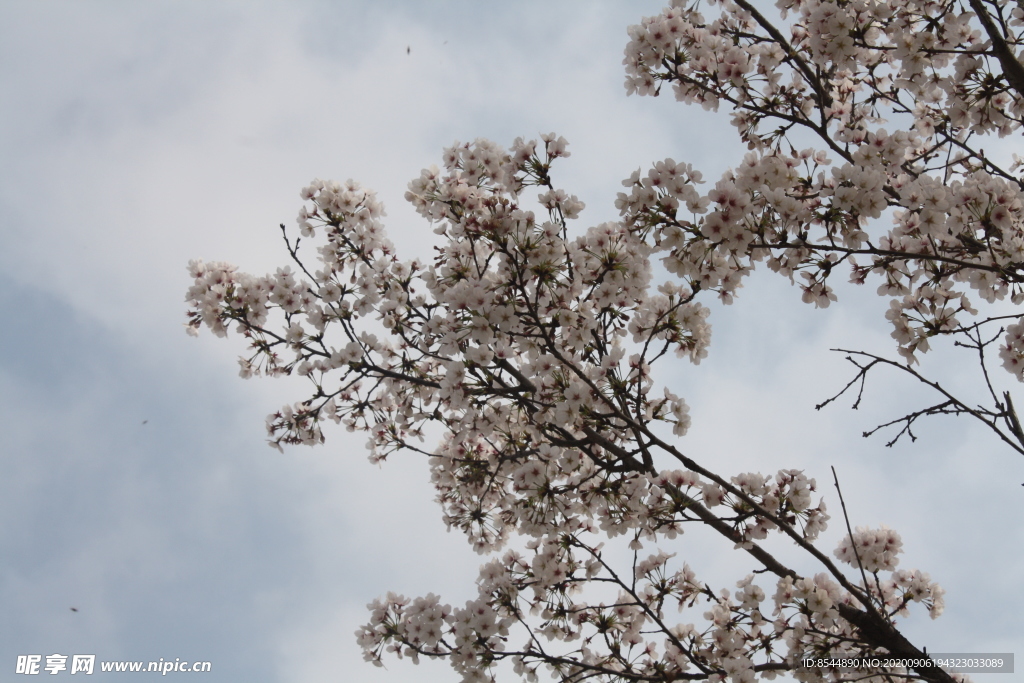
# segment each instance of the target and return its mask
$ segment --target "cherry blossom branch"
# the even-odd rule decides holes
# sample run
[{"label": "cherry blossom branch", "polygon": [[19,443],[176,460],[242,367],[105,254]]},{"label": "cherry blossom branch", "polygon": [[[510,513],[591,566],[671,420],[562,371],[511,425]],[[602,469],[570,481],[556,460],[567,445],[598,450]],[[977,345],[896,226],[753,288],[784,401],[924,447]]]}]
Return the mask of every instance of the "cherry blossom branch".
[{"label": "cherry blossom branch", "polygon": [[[817,406],[819,410],[842,395],[855,383],[859,383],[860,387],[857,398],[852,407],[856,409],[860,403],[867,374],[875,365],[887,365],[898,369],[908,374],[945,397],[945,400],[935,405],[909,413],[905,416],[878,426],[862,435],[867,437],[883,428],[904,422],[904,427],[896,437],[885,445],[892,446],[905,432],[913,440],[917,440],[911,430],[912,423],[921,417],[939,414],[968,414],[984,424],[996,433],[1002,441],[1024,456],[1024,440],[1018,436],[1012,422],[1008,407],[997,406],[999,413],[994,413],[981,407],[972,408],[958,399],[946,390],[937,382],[928,379],[909,366],[868,352],[836,348],[830,350],[848,354],[847,359],[859,369],[855,377],[838,393]],[[1012,440],[999,426],[996,421],[999,417],[1006,419],[1013,435],[1018,441]],[[871,360],[862,366],[854,360],[853,356],[860,356]]]},{"label": "cherry blossom branch", "polygon": [[[869,584],[863,562],[860,557],[859,551],[855,542],[853,530],[850,524],[849,518],[843,495],[838,481],[838,477],[834,466],[831,466],[835,485],[840,502],[841,507],[851,546],[854,552],[857,566],[861,574],[865,591],[867,591]],[[879,616],[877,611],[874,606],[874,601],[869,599],[864,604],[875,616]]]},{"label": "cherry blossom branch", "polygon": [[[945,117],[930,106],[918,109],[913,74],[894,83],[875,72],[899,69],[897,51],[873,51],[872,40],[893,40],[891,15],[861,18],[836,5],[837,34],[802,6],[792,42],[745,0],[726,10],[712,34],[693,8],[677,6],[633,29],[626,59],[630,89],[647,95],[668,79],[683,100],[734,105],[740,135],[754,151],[704,196],[695,190],[701,174],[671,160],[657,163],[645,180],[636,172],[617,201],[624,220],[595,227],[570,241],[569,223],[584,207],[552,184],[551,160],[568,154],[565,141],[553,134],[503,150],[485,139],[445,150],[445,170],[426,169],[406,196],[446,242],[430,266],[400,264],[382,233],[380,204],[356,183],[311,183],[298,221],[304,238],[324,232],[323,269],[311,274],[284,233],[287,250],[309,282],[298,282],[287,269],[256,279],[223,264],[194,263],[188,329],[208,326],[219,336],[236,323],[252,342],[243,374],[262,361],[270,374],[306,374],[316,387],[313,399],[281,409],[268,425],[278,444],[322,442],[319,422],[328,418],[369,433],[373,461],[403,449],[428,456],[445,523],[464,531],[478,552],[497,551],[513,532],[527,536],[532,563],[511,552],[481,568],[478,599],[455,611],[434,597],[378,601],[359,641],[375,663],[386,648],[410,655],[445,656],[464,677],[493,678],[491,664],[509,657],[526,677],[544,663],[566,682],[595,677],[663,681],[793,669],[801,651],[924,656],[893,625],[911,602],[924,602],[933,617],[941,613],[941,590],[919,571],[892,573],[901,542],[892,530],[852,530],[834,471],[848,534],[834,555],[859,570],[864,585],[857,587],[813,541],[827,521],[824,503],[810,507],[814,483],[797,470],[724,476],[703,467],[653,426],[663,421],[681,438],[689,425],[688,406],[666,388],[658,398],[653,368],[670,351],[699,362],[711,336],[698,294],[716,291],[726,303],[758,260],[791,279],[799,272],[805,301],[824,307],[837,298],[826,283],[837,266],[849,260],[856,283],[880,273],[901,354],[910,359],[940,335],[963,334],[978,352],[986,385],[998,410],[971,409],[953,398],[900,419],[907,434],[915,420],[930,413],[970,413],[1008,440],[999,421],[1024,445],[1009,393],[999,402],[986,368],[980,327],[965,328],[954,316],[978,314],[957,287],[971,286],[988,302],[1007,296],[1019,304],[1022,256],[1015,240],[1024,213],[1018,186],[978,168],[947,139],[1016,126],[1012,104],[981,92],[970,48],[976,40],[950,17],[942,45],[963,46],[962,54],[928,53],[936,79],[946,58],[966,73],[949,97],[974,108]],[[685,523],[701,523],[756,561],[734,598],[697,582],[687,567],[668,575],[668,554],[641,559],[638,549],[681,532]],[[812,578],[798,575],[757,542],[776,531],[786,536],[825,570]],[[579,534],[631,535],[633,579],[627,581]],[[703,633],[662,616],[669,595],[692,608],[698,597],[712,606]],[[880,356],[847,351],[859,372],[831,402],[859,383],[858,407],[870,367],[894,364],[940,392],[941,385]],[[828,179],[826,151],[796,151],[789,137],[799,124],[811,128],[842,161]],[[1000,354],[1007,369],[1024,368],[1024,325],[1010,325]],[[572,596],[592,585],[618,585],[623,592],[613,605],[590,606]],[[885,133],[876,120],[885,107],[913,118],[919,132]],[[653,294],[650,259],[658,251],[685,286],[666,282]],[[769,629],[760,609],[765,594],[752,580],[774,574],[776,618]],[[892,209],[896,225],[875,247],[862,227]],[[414,447],[408,440],[437,422],[444,432],[436,450]],[[868,676],[953,680],[943,672],[927,668],[914,674],[861,671]],[[520,191],[537,185],[544,219],[521,207]],[[518,624],[529,637],[526,649],[506,650],[508,628]],[[359,321],[371,315],[387,339],[381,341]],[[855,37],[851,54],[835,52],[847,33]],[[659,659],[653,638],[663,636],[667,651]],[[585,576],[573,549],[588,552]],[[763,135],[757,127],[772,119],[779,127]],[[872,255],[870,266],[858,266],[852,256]],[[795,76],[793,86],[779,85],[782,72]],[[567,648],[541,646],[541,634]],[[788,656],[771,649],[785,639]],[[754,36],[752,20],[769,34]],[[684,206],[694,219],[676,218]],[[686,470],[662,470],[663,461]]]},{"label": "cherry blossom branch", "polygon": [[993,51],[1003,69],[1003,73],[1011,87],[1015,89],[1019,97],[1024,97],[1024,66],[1017,59],[980,0],[970,0],[970,4],[992,43]]},{"label": "cherry blossom branch", "polygon": [[793,48],[775,26],[770,23],[754,6],[745,0],[732,0],[752,16],[765,31],[781,46],[788,56],[797,66],[817,94],[819,111],[823,111],[832,104],[832,99],[821,83],[820,77],[814,73],[808,65]]}]

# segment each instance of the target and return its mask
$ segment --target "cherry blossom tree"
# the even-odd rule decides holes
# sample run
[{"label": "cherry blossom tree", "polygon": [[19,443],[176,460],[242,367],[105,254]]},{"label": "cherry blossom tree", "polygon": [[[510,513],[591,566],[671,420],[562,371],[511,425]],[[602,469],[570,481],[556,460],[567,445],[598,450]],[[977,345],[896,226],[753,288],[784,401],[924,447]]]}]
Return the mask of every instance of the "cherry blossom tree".
[{"label": "cherry blossom tree", "polygon": [[[630,29],[624,62],[628,92],[654,96],[669,88],[681,102],[728,109],[749,153],[705,192],[698,169],[667,159],[629,177],[616,201],[622,219],[586,229],[575,228],[584,204],[553,182],[554,161],[569,156],[566,140],[553,134],[503,148],[487,140],[451,146],[442,162],[411,182],[406,197],[441,239],[432,262],[402,260],[384,233],[382,204],[357,182],[314,181],[303,190],[297,237],[281,226],[292,265],[258,278],[225,263],[191,262],[188,331],[240,332],[250,347],[240,361],[242,377],[300,375],[312,382],[312,395],[270,415],[267,426],[272,445],[322,443],[328,420],[368,434],[371,461],[382,461],[400,451],[426,456],[444,520],[485,556],[473,600],[454,608],[433,594],[411,600],[394,594],[375,602],[358,638],[369,662],[394,657],[446,659],[465,681],[493,680],[502,661],[525,680],[598,681],[750,681],[787,674],[799,680],[963,680],[939,667],[901,633],[899,621],[915,610],[941,615],[943,590],[922,571],[897,568],[903,540],[891,529],[850,528],[832,553],[815,544],[830,519],[815,480],[801,471],[724,474],[686,454],[680,440],[691,425],[686,401],[655,379],[654,366],[674,356],[698,364],[710,345],[709,298],[729,303],[758,262],[798,283],[804,300],[822,308],[837,300],[832,278],[842,271],[891,300],[887,316],[900,360],[848,349],[856,375],[843,391],[861,389],[873,368],[894,367],[939,393],[939,402],[891,421],[898,440],[926,415],[961,414],[983,422],[1011,447],[1024,454],[1024,438],[1008,392],[997,392],[988,365],[993,343],[1006,371],[1024,380],[1024,289],[1024,187],[1015,161],[984,154],[985,139],[1015,135],[1024,114],[1024,66],[1017,60],[1024,10],[1004,2],[779,1],[772,20],[747,0],[673,4]],[[714,586],[670,552],[688,527],[703,527],[750,562],[750,573],[733,586]],[[913,365],[933,344],[946,338],[974,355],[990,405],[960,400]],[[801,573],[766,548],[770,535],[786,538],[816,571]],[[317,240],[313,261],[299,250],[302,240]]]}]

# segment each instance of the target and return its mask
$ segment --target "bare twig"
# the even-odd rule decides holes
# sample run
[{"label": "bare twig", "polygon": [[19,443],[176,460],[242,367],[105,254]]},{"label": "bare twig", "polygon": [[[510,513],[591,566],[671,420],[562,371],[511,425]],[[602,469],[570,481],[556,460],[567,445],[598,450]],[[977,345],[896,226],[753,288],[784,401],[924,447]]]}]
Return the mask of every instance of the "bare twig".
[{"label": "bare twig", "polygon": [[[859,368],[856,376],[837,394],[816,406],[818,410],[845,393],[854,385],[859,383],[858,395],[852,407],[856,409],[860,403],[868,371],[880,364],[887,365],[905,372],[943,396],[945,400],[941,402],[880,425],[869,431],[863,432],[866,438],[883,428],[905,422],[904,428],[886,446],[893,446],[903,434],[907,434],[913,440],[917,439],[911,430],[912,424],[921,417],[943,414],[967,414],[980,421],[996,433],[1002,441],[1024,456],[1024,433],[1009,403],[1008,392],[1003,394],[1007,401],[1006,407],[997,402],[995,411],[979,406],[973,408],[956,397],[937,382],[928,379],[908,365],[867,352],[835,348],[830,350],[849,354],[846,358]],[[998,419],[1004,419],[1009,429],[1009,434],[1000,427]],[[869,358],[869,362],[862,364],[854,360],[855,356]]]},{"label": "bare twig", "polygon": [[[838,494],[844,519],[856,561],[862,577],[864,588],[864,593],[868,598],[872,597],[867,576],[862,563],[849,519],[848,513],[838,479],[835,467],[831,466],[834,479],[834,483]],[[877,616],[881,617],[870,599],[865,606]]]}]

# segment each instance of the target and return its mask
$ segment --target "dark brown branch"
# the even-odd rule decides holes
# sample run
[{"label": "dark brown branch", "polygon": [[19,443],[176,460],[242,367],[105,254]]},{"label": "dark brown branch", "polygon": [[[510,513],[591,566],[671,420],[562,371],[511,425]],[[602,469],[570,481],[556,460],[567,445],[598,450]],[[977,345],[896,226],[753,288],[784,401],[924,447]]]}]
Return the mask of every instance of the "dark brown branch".
[{"label": "dark brown branch", "polygon": [[[843,495],[838,481],[838,477],[834,466],[831,467],[834,479],[834,482],[839,498],[843,515],[850,541],[862,578],[866,593],[870,596],[869,589],[869,583],[864,569],[853,533]],[[867,606],[878,617],[878,613],[873,604],[869,599]]]},{"label": "dark brown branch", "polygon": [[823,110],[832,105],[832,98],[822,85],[821,81],[773,24],[768,21],[755,7],[745,0],[735,0],[736,4],[750,14],[758,23],[779,45],[793,61],[815,91],[818,97],[819,110]]},{"label": "dark brown branch", "polygon": [[1021,444],[1024,445],[1024,432],[1018,419],[1009,391],[1005,391],[1003,395],[1005,400],[1006,421],[1011,431]]},{"label": "dark brown branch", "polygon": [[[887,365],[905,372],[943,396],[947,400],[879,426],[864,435],[867,436],[884,427],[906,422],[906,426],[897,437],[887,445],[893,445],[903,432],[908,432],[912,423],[920,417],[936,414],[967,414],[975,418],[990,428],[1008,445],[1020,454],[1024,455],[1024,442],[1016,433],[1012,435],[1022,442],[1017,444],[996,424],[996,419],[1000,417],[1011,418],[1008,412],[998,414],[984,408],[972,408],[945,389],[937,382],[928,379],[909,366],[868,352],[834,348],[833,351],[851,354],[847,358],[859,368],[857,376],[840,392],[817,407],[822,407],[840,396],[859,380],[862,392],[867,372],[873,367],[879,364]],[[860,356],[872,359],[868,364],[860,365],[850,356]],[[854,409],[860,403],[859,394]]]},{"label": "dark brown branch", "polygon": [[980,0],[970,0],[970,4],[989,37],[992,43],[993,50],[1003,69],[1003,74],[1009,84],[1017,93],[1018,97],[1024,98],[1024,66],[1017,60],[1012,51]]}]

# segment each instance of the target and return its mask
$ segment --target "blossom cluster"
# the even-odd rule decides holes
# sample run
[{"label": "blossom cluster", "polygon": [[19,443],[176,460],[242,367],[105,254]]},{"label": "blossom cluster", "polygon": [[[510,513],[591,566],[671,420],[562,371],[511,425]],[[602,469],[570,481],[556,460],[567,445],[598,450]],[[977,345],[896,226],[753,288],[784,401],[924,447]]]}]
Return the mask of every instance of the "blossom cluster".
[{"label": "blossom cluster", "polygon": [[[741,138],[753,150],[704,197],[685,186],[700,180],[688,170],[680,181],[665,181],[663,168],[676,166],[672,160],[657,165],[646,178],[634,173],[618,203],[625,222],[657,227],[670,251],[666,264],[685,281],[718,291],[727,303],[758,261],[801,285],[804,301],[824,308],[837,299],[828,278],[846,261],[853,282],[864,283],[870,274],[881,278],[879,293],[893,298],[888,317],[901,355],[910,363],[929,350],[929,338],[965,332],[964,314],[978,314],[968,294],[990,303],[1008,298],[1016,306],[1024,301],[1024,182],[983,152],[982,139],[1017,133],[1024,115],[1024,71],[1012,53],[1022,42],[1020,11],[994,26],[952,1],[780,0],[778,8],[795,16],[788,27],[771,23],[747,0],[723,0],[716,16],[705,18],[696,4],[676,1],[661,14],[632,27],[625,58],[627,91],[653,96],[670,83],[677,99],[715,109],[728,105]],[[1022,380],[1020,349],[1009,334],[1001,350],[1005,366]],[[883,233],[870,222],[886,215],[893,226]],[[795,150],[809,139],[822,146]],[[886,129],[884,116],[904,129]],[[1003,73],[1009,59],[1018,65]]]},{"label": "blossom cluster", "polygon": [[878,529],[866,529],[858,527],[856,533],[845,538],[835,552],[835,557],[848,564],[861,567],[867,572],[874,573],[880,570],[894,571],[899,560],[897,556],[902,546],[902,540],[897,532],[884,526]]},{"label": "blossom cluster", "polygon": [[[579,200],[551,185],[550,164],[568,153],[563,139],[551,135],[538,142],[517,140],[508,152],[488,141],[453,146],[445,153],[445,169],[429,168],[409,185],[408,198],[444,240],[432,264],[400,261],[381,226],[382,206],[359,184],[315,181],[300,193],[307,202],[297,218],[302,236],[318,240],[316,268],[308,267],[291,241],[287,242],[298,272],[286,269],[258,278],[221,263],[191,262],[189,330],[207,326],[220,336],[233,327],[250,341],[240,374],[298,375],[310,378],[314,396],[271,414],[267,424],[273,445],[322,442],[327,419],[368,433],[372,460],[378,461],[401,449],[426,454],[445,523],[464,532],[479,553],[497,553],[516,535],[526,538],[527,556],[509,550],[482,568],[478,598],[456,609],[432,595],[411,600],[392,595],[371,605],[371,621],[357,633],[368,659],[379,663],[384,655],[445,658],[467,680],[487,680],[495,663],[508,658],[528,681],[544,666],[566,681],[590,674],[658,680],[691,670],[711,680],[747,680],[794,668],[810,637],[818,651],[879,653],[888,644],[866,640],[850,615],[880,619],[891,629],[887,593],[852,582],[812,545],[829,520],[824,501],[814,502],[815,482],[799,470],[719,476],[683,454],[674,443],[690,426],[686,401],[656,379],[652,365],[670,354],[699,364],[709,345],[708,309],[696,299],[704,287],[670,281],[654,286],[651,255],[670,249],[655,227],[634,222],[607,223],[570,235],[570,223],[580,210]],[[771,619],[760,611],[767,592],[749,575],[733,592],[714,591],[657,546],[682,534],[687,524],[707,525],[784,582]],[[774,532],[819,557],[829,578],[816,578],[814,592],[758,544]],[[695,179],[692,172],[665,163],[663,183],[689,202],[683,179]],[[707,608],[688,622],[671,618],[663,608],[670,603],[689,613],[700,602]],[[612,565],[622,551],[635,554],[633,570],[622,574]],[[433,450],[418,445],[432,424],[443,436]],[[603,550],[589,540],[596,535],[625,542],[625,548]],[[618,586],[618,598],[592,600],[588,594],[604,586]],[[539,214],[525,208],[526,194],[536,185]],[[556,655],[540,639],[571,648]]]},{"label": "blossom cluster", "polygon": [[[645,557],[636,552],[631,577],[617,574],[601,545],[590,547],[571,534],[539,538],[528,544],[531,556],[509,551],[482,567],[477,584],[479,595],[460,610],[441,603],[434,594],[414,601],[395,595],[371,603],[372,619],[356,633],[368,660],[380,665],[386,652],[415,659],[422,655],[452,657],[454,668],[470,681],[490,680],[482,664],[508,657],[525,680],[536,681],[544,665],[559,680],[600,677],[658,681],[686,678],[751,682],[792,668],[800,681],[822,681],[909,673],[880,668],[798,669],[792,665],[811,657],[848,659],[876,657],[878,651],[865,645],[855,626],[844,617],[861,603],[826,572],[804,578],[787,575],[776,580],[772,600],[751,574],[736,582],[734,591],[714,591],[697,577],[688,564],[675,565],[673,555],[660,551]],[[923,602],[934,617],[942,612],[942,590],[920,571],[900,571],[881,581],[874,579],[868,589],[878,608],[889,614],[905,614],[909,603]],[[520,650],[508,642],[509,627],[532,616],[540,619]],[[614,599],[589,602],[579,597],[591,583],[605,582],[620,587]],[[703,622],[676,621],[671,613],[702,611]],[[571,652],[545,656],[553,642],[573,643]],[[785,656],[763,661],[773,651]]]},{"label": "blossom cluster", "polygon": [[[191,262],[188,330],[237,331],[250,343],[239,374],[307,376],[313,396],[280,408],[266,422],[272,445],[321,443],[326,420],[366,433],[373,462],[402,450],[426,456],[444,521],[490,558],[480,571],[476,597],[457,609],[433,594],[412,600],[394,594],[370,604],[371,620],[356,634],[368,660],[380,664],[384,656],[446,658],[465,681],[492,680],[496,664],[507,659],[523,679],[667,681],[685,679],[746,682],[790,672],[800,681],[879,680],[895,675],[954,681],[942,670],[804,669],[804,657],[925,657],[897,630],[916,602],[934,618],[943,612],[942,589],[921,571],[897,569],[903,540],[892,529],[856,529],[832,554],[853,570],[838,567],[815,543],[830,519],[812,478],[797,469],[724,475],[710,470],[677,446],[691,425],[690,406],[654,367],[669,355],[700,363],[710,344],[708,293],[729,304],[759,263],[798,284],[804,301],[824,308],[838,300],[832,276],[847,267],[853,283],[877,282],[899,352],[910,367],[938,336],[965,339],[984,356],[983,326],[1013,322],[995,334],[1005,368],[1024,382],[1024,320],[1014,308],[1024,302],[1024,181],[981,150],[981,140],[1015,134],[1024,118],[1024,67],[1018,60],[1024,11],[949,0],[779,0],[776,24],[747,0],[716,0],[706,3],[679,1],[630,29],[625,58],[627,92],[656,96],[667,84],[681,102],[728,108],[748,154],[704,192],[701,172],[669,158],[630,175],[615,202],[621,220],[579,229],[584,202],[553,183],[552,164],[569,155],[566,139],[551,134],[503,147],[485,139],[455,144],[408,186],[407,198],[440,240],[432,260],[401,261],[384,233],[381,202],[359,183],[315,180],[300,193],[299,235],[318,244],[314,267],[284,231],[293,266],[258,278],[223,263]],[[706,527],[756,565],[733,589],[714,588],[663,548],[689,525]],[[804,577],[767,550],[771,534],[790,540],[818,569]],[[989,416],[1019,425],[1008,396]],[[660,259],[671,279],[657,283],[652,260]],[[948,401],[933,412],[972,412]],[[441,434],[435,447],[422,445],[427,434]]]}]

